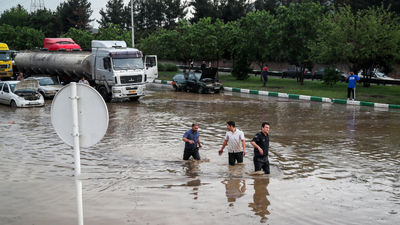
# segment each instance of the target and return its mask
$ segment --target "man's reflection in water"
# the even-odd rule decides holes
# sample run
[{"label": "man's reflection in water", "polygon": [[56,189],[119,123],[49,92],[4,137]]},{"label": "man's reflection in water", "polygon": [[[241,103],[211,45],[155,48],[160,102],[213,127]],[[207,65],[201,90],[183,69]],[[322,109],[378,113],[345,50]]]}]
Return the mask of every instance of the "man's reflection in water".
[{"label": "man's reflection in water", "polygon": [[243,196],[246,190],[246,185],[245,180],[236,179],[230,178],[230,179],[222,181],[223,184],[225,184],[227,201],[230,203],[229,206],[233,206],[233,202],[235,202],[237,198],[239,198]]},{"label": "man's reflection in water", "polygon": [[265,223],[268,219],[266,215],[269,215],[270,213],[268,210],[268,205],[269,207],[270,203],[267,197],[269,194],[267,188],[267,187],[269,183],[269,178],[255,178],[254,181],[254,189],[255,191],[253,197],[253,203],[249,203],[249,207],[253,209],[251,210],[254,211],[256,216],[257,215],[261,217],[260,223]]},{"label": "man's reflection in water", "polygon": [[[186,169],[185,171],[185,175],[191,178],[196,178],[199,174],[199,162],[197,161],[189,161],[185,162]],[[193,199],[196,200],[198,199],[198,193],[199,187],[201,184],[201,183],[200,179],[193,179],[195,180],[188,181],[186,184],[186,186],[191,187],[193,187],[193,191],[194,192],[190,193],[194,195]]]}]

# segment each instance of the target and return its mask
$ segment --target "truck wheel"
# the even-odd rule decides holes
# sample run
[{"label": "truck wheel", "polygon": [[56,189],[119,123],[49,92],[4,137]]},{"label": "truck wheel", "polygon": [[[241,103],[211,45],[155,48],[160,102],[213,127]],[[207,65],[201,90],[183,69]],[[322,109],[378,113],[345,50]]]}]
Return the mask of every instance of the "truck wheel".
[{"label": "truck wheel", "polygon": [[106,102],[110,102],[111,101],[111,97],[109,93],[108,94],[107,90],[105,86],[100,86],[99,88],[98,86],[98,91],[103,98]]},{"label": "truck wheel", "polygon": [[10,104],[11,108],[16,108],[17,106],[16,102],[13,100],[11,100]]},{"label": "truck wheel", "polygon": [[198,93],[201,94],[205,91],[204,90],[203,87],[199,87],[198,89]]}]

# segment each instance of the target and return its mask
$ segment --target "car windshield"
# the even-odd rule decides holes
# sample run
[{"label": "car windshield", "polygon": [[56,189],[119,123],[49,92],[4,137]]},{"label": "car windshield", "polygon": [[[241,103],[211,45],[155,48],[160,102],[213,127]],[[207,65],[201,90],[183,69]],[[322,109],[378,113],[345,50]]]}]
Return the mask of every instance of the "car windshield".
[{"label": "car windshield", "polygon": [[195,76],[196,80],[200,80],[201,78],[201,74],[196,73]]},{"label": "car windshield", "polygon": [[11,91],[12,92],[14,92],[16,84],[9,84]]},{"label": "car windshield", "polygon": [[177,74],[179,75],[175,75],[173,79],[173,80],[180,81],[184,81],[185,79],[184,75],[182,74]]},{"label": "car windshield", "polygon": [[42,78],[36,79],[40,82],[39,83],[40,86],[55,85],[59,84],[58,80],[54,79],[56,78],[47,77],[46,78]]},{"label": "car windshield", "polygon": [[0,54],[0,60],[5,61],[11,60],[11,58],[9,54],[9,52],[1,51]]},{"label": "car windshield", "polygon": [[144,68],[142,59],[140,58],[113,58],[113,66],[115,70],[119,70],[134,69],[142,69]]}]

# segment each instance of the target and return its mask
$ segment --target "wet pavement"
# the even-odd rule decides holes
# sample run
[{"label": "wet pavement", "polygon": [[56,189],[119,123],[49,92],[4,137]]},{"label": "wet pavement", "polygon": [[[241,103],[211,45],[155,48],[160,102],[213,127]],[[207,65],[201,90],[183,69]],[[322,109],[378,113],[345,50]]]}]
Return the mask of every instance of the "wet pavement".
[{"label": "wet pavement", "polygon": [[[153,88],[138,102],[111,103],[107,105],[110,116],[109,128],[103,140],[91,148],[81,150],[84,215],[85,224],[258,224],[398,224],[400,219],[400,110],[386,110],[364,107],[314,102],[232,93],[213,95],[200,95]],[[51,125],[50,114],[51,101],[47,101],[46,107],[13,110],[6,106],[0,105],[0,224],[67,224],[77,224],[75,191],[73,150],[59,139]],[[270,142],[271,175],[253,175],[252,151],[250,141],[264,120],[271,121]],[[218,157],[218,151],[223,141],[228,120],[236,120],[237,127],[244,131],[247,142],[247,154],[243,165],[229,166],[227,152]],[[183,147],[182,136],[194,120],[200,124],[201,140],[205,146],[200,150],[201,162],[182,161]]]}]

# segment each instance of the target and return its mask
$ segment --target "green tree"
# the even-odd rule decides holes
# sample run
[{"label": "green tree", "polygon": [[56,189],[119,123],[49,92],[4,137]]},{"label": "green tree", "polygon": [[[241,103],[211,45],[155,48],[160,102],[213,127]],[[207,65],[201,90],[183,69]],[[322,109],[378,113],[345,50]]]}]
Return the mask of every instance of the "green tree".
[{"label": "green tree", "polygon": [[312,53],[310,45],[316,41],[316,34],[322,24],[320,22],[324,15],[324,7],[317,3],[307,1],[303,3],[290,4],[290,7],[282,7],[278,8],[277,13],[276,28],[278,33],[277,37],[278,41],[277,45],[281,52],[277,54],[284,60],[301,68],[297,77],[300,84],[303,84],[305,68],[310,68],[313,66],[312,57]]},{"label": "green tree", "polygon": [[265,10],[270,12],[273,13],[275,12],[276,8],[280,6],[280,1],[278,0],[255,0],[254,3],[254,9],[258,11],[260,11]]},{"label": "green tree", "polygon": [[[378,8],[370,8],[366,10],[360,10],[355,15],[347,5],[346,7],[339,7],[334,13],[328,14],[322,22],[324,26],[318,33],[318,41],[313,47],[314,54],[319,62],[332,63],[346,62],[349,68],[355,72],[363,70],[365,75],[370,76],[373,69],[380,68],[387,72],[391,70],[392,65],[400,58],[400,33],[399,18],[394,16],[394,14],[382,6]],[[368,80],[364,85],[369,86]]]},{"label": "green tree", "polygon": [[21,27],[30,25],[29,24],[29,14],[19,3],[16,7],[12,7],[12,8],[3,12],[0,17],[0,25],[5,24],[7,24],[15,27],[19,26]]},{"label": "green tree", "polygon": [[40,31],[27,27],[19,27],[21,26],[14,27],[8,24],[4,24],[0,26],[0,40],[8,44],[10,49],[23,50],[43,47],[44,34]]},{"label": "green tree", "polygon": [[29,22],[29,26],[37,30],[41,30],[45,35],[47,37],[57,37],[59,36],[59,32],[56,15],[51,10],[45,9],[40,9],[30,14]]},{"label": "green tree", "polygon": [[83,50],[90,50],[91,48],[91,42],[94,38],[94,36],[89,32],[81,30],[74,28],[70,28],[70,30],[66,33],[61,36],[71,38],[78,44],[80,45]]},{"label": "green tree", "polygon": [[91,3],[86,0],[70,0],[61,3],[57,8],[56,13],[63,33],[67,32],[70,28],[74,28],[81,29],[86,31],[89,27],[89,23],[92,21],[90,17],[93,11],[91,9]]},{"label": "green tree", "polygon": [[124,5],[123,0],[109,0],[106,5],[106,10],[104,11],[103,7],[100,11],[101,19],[96,21],[103,27],[106,27],[108,23],[116,24],[122,27],[123,28],[127,28],[127,25],[129,25],[125,23],[127,22],[124,17]]},{"label": "green tree", "polygon": [[218,8],[219,14],[219,18],[221,19],[225,22],[234,21],[244,16],[252,10],[252,5],[249,0],[220,0]]},{"label": "green tree", "polygon": [[217,5],[218,7],[219,0],[195,0],[188,4],[194,9],[192,10],[194,10],[192,19],[191,20],[192,23],[196,23],[202,18],[210,17],[213,18],[217,18],[218,16],[218,10]]},{"label": "green tree", "polygon": [[109,23],[106,27],[100,27],[99,29],[99,33],[94,37],[98,40],[122,40],[126,42],[128,44],[126,45],[132,47],[131,36],[131,32],[123,29],[118,25]]},{"label": "green tree", "polygon": [[238,22],[241,30],[240,35],[242,36],[242,40],[241,44],[246,46],[243,47],[249,52],[250,60],[256,62],[261,70],[267,61],[276,61],[279,59],[276,53],[279,51],[276,47],[277,36],[274,28],[275,20],[273,15],[266,11],[258,11],[256,12],[247,14],[246,16],[241,18]]}]

